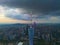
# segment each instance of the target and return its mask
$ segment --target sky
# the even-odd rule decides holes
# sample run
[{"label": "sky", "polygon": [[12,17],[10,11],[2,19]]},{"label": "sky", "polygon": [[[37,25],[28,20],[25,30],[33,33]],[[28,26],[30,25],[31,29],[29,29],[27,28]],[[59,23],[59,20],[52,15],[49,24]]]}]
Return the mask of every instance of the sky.
[{"label": "sky", "polygon": [[60,0],[0,0],[0,23],[31,23],[31,21],[32,19],[33,21],[32,22],[36,21],[34,22],[41,23],[60,23]]},{"label": "sky", "polygon": [[[30,22],[27,18],[31,17],[26,14],[25,13],[23,17],[23,14],[20,14],[22,11],[16,8],[11,8],[0,6],[0,23],[30,23]],[[26,18],[24,17],[29,16]],[[20,15],[20,16],[19,17],[19,15]],[[27,20],[28,20],[28,21],[27,22]]]}]

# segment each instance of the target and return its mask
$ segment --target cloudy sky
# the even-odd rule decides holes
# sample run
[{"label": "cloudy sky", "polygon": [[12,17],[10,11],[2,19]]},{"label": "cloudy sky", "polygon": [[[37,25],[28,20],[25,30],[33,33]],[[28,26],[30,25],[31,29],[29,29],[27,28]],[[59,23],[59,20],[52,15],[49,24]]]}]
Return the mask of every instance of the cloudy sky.
[{"label": "cloudy sky", "polygon": [[[36,21],[37,23],[60,23],[60,0],[0,0],[0,23],[30,23],[31,20],[31,16],[33,21],[33,22]],[[32,16],[31,15],[32,15]]]}]

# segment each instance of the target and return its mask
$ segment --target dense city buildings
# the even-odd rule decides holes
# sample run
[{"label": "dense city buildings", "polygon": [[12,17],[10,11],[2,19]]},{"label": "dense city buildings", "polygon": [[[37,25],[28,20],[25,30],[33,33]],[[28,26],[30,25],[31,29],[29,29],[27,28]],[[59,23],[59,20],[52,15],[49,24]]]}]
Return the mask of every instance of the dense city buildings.
[{"label": "dense city buildings", "polygon": [[[34,28],[34,45],[38,44],[38,45],[53,45],[56,44],[59,45],[60,44],[60,24],[38,24],[35,26],[35,28]],[[10,25],[8,24],[8,25],[2,25],[0,26],[0,42],[2,41],[2,42],[6,41],[6,44],[7,42],[10,42],[11,44],[12,45],[12,43],[11,43],[13,41],[13,42],[15,43],[15,42],[20,42],[21,41],[21,42],[28,41],[29,40],[29,37],[28,37],[28,28],[29,28],[29,24],[10,24]],[[14,41],[16,41],[14,42]],[[36,44],[35,43],[36,42]],[[41,42],[41,43],[40,42]],[[0,43],[1,44],[1,43]],[[43,44],[44,43],[44,44]]]}]

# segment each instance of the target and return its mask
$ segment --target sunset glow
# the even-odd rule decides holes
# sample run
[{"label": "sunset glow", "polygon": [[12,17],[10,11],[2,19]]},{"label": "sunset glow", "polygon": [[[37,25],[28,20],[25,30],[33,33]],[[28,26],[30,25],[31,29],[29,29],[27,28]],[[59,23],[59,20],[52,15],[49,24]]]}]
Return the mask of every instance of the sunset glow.
[{"label": "sunset glow", "polygon": [[[14,9],[16,10],[12,9],[6,10],[4,7],[0,6],[0,23],[29,23],[29,21],[20,20],[9,18],[5,16],[8,11],[13,11],[11,10],[16,11],[18,13],[22,13],[22,9],[20,12],[19,9]],[[14,12],[12,12],[12,13],[13,13]]]}]

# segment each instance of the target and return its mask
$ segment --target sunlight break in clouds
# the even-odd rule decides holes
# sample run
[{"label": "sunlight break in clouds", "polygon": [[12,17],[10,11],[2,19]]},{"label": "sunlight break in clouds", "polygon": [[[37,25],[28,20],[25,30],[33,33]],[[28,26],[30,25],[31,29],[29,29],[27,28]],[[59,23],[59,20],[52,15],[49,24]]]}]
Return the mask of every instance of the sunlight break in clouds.
[{"label": "sunlight break in clouds", "polygon": [[[31,19],[35,19],[33,21],[35,20],[36,21],[36,20],[39,20],[37,21],[38,23],[56,23],[57,22],[57,23],[60,23],[60,20],[59,19],[60,19],[60,0],[0,0],[0,5],[1,5],[1,7],[0,7],[3,13],[2,15],[4,14],[4,15],[6,18],[9,18],[14,20],[19,20],[20,21],[20,20],[25,20],[26,21],[26,20],[29,21],[30,20],[30,17],[29,16],[25,17],[25,13],[26,15],[30,15],[32,11],[32,15],[35,15],[34,18]],[[3,10],[2,8],[4,8]],[[10,10],[12,10],[11,12]],[[56,19],[55,17],[57,17]],[[3,7],[1,8],[1,7]],[[24,15],[22,16],[22,15]],[[37,19],[37,18],[39,18]],[[2,6],[3,5],[3,6]],[[17,10],[16,9],[17,9]],[[7,12],[6,12],[7,11]],[[35,16],[36,16],[36,17]],[[57,16],[58,16],[58,17]],[[24,17],[24,18],[23,18]],[[27,18],[28,17],[28,18]],[[52,19],[51,19],[52,18]]]},{"label": "sunlight break in clouds", "polygon": [[[0,6],[0,23],[4,23],[2,22],[7,23],[32,23],[30,22],[31,18],[31,15],[27,13],[24,9],[20,8],[12,8],[5,6]],[[60,23],[60,19],[59,21],[60,17],[60,16],[54,16],[50,15],[38,14],[40,15],[37,14],[33,15],[32,13],[32,19],[33,21],[32,22],[36,21],[38,23]]]},{"label": "sunlight break in clouds", "polygon": [[[17,20],[17,19],[13,19],[14,18],[6,17],[7,15],[5,14],[12,13],[9,15],[14,16],[14,15],[11,15],[11,14],[16,13],[18,14],[22,13],[22,8],[20,12],[20,9],[18,9],[17,8],[15,9],[15,8],[14,9],[13,8],[11,9],[7,7],[0,6],[0,23],[28,23],[29,21]],[[15,14],[15,15],[17,15]]]}]

